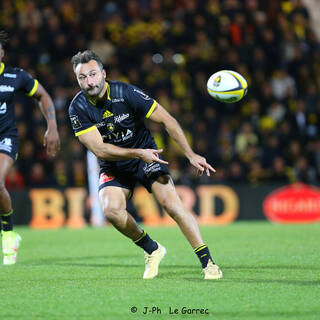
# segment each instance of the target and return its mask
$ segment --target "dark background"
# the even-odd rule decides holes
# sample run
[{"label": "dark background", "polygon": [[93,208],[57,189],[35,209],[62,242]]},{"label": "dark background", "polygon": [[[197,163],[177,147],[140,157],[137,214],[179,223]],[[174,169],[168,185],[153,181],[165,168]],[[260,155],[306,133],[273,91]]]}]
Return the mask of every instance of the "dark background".
[{"label": "dark background", "polygon": [[[170,169],[175,182],[190,185],[194,183],[248,183],[253,186],[260,186],[267,182],[287,183],[301,180],[314,185],[319,179],[320,158],[319,113],[320,57],[319,42],[312,29],[308,10],[301,1],[217,0],[186,1],[178,0],[78,1],[74,0],[58,1],[16,1],[2,0],[0,4],[0,28],[9,32],[10,40],[6,47],[5,63],[20,67],[29,72],[42,83],[54,99],[62,144],[61,150],[56,161],[49,160],[42,146],[42,138],[45,131],[45,122],[39,110],[31,99],[20,96],[16,98],[16,116],[20,137],[19,159],[7,179],[7,186],[11,191],[34,187],[85,187],[87,183],[85,151],[73,135],[67,113],[69,103],[78,90],[70,61],[71,57],[80,50],[90,48],[100,54],[105,66],[108,78],[126,81],[138,86],[158,101],[178,119],[195,151],[205,156],[218,172],[210,178],[203,177],[198,180],[186,160],[172,141],[158,124],[149,124],[159,147],[165,149],[164,157],[170,162]],[[248,94],[241,102],[234,104],[220,104],[206,93],[206,81],[210,75],[221,69],[231,69],[240,73],[247,79],[249,86]]]}]

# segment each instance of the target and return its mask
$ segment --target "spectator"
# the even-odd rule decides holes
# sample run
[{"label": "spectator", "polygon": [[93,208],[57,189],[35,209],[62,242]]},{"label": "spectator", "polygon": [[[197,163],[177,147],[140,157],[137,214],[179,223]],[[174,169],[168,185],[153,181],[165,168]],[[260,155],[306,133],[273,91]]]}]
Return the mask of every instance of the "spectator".
[{"label": "spectator", "polygon": [[31,170],[29,174],[28,175],[28,183],[30,187],[35,188],[48,187],[49,181],[45,173],[45,169],[43,165],[44,164],[38,163],[40,162],[36,162],[31,166]]},{"label": "spectator", "polygon": [[100,22],[94,23],[92,35],[91,37],[92,39],[89,44],[89,48],[95,52],[101,59],[104,64],[108,63],[115,52],[115,47],[111,42],[106,40],[104,34],[104,24]]},{"label": "spectator", "polygon": [[278,156],[273,159],[271,171],[269,176],[269,180],[273,182],[277,182],[286,184],[293,181],[294,172],[291,168],[286,166],[284,160],[281,156]]},{"label": "spectator", "polygon": [[294,167],[296,178],[299,181],[310,184],[314,184],[316,182],[317,176],[315,169],[310,166],[309,165],[307,158],[301,156],[300,155],[295,162]]},{"label": "spectator", "polygon": [[[104,60],[108,79],[128,81],[142,88],[155,97],[181,122],[196,149],[208,157],[221,170],[214,181],[250,181],[254,183],[270,180],[279,182],[292,181],[292,171],[300,179],[317,184],[320,176],[319,145],[320,79],[317,72],[320,68],[319,42],[311,28],[309,12],[301,0],[293,1],[232,0],[174,1],[114,1],[106,4],[99,1],[90,1],[82,5],[73,0],[60,2],[23,1],[18,5],[12,1],[1,2],[0,26],[10,32],[11,39],[4,62],[21,67],[31,72],[48,88],[54,99],[61,135],[62,145],[58,163],[54,164],[46,157],[38,138],[42,129],[43,117],[25,98],[17,97],[16,115],[21,142],[17,170],[25,186],[51,184],[57,186],[70,185],[83,186],[86,180],[85,153],[78,141],[70,138],[71,129],[66,116],[66,108],[78,89],[75,84],[73,71],[69,60],[71,55],[86,48],[93,48]],[[227,68],[234,69],[245,76],[249,84],[248,96],[236,104],[221,104],[210,97],[206,91],[206,82],[209,76],[216,71]],[[165,138],[160,128],[153,128],[159,146],[164,148],[164,156],[173,164],[176,180],[195,183],[193,174],[181,159],[181,155],[172,141]],[[66,171],[75,159],[77,164],[73,166],[69,177]],[[29,177],[30,167],[34,178]],[[51,178],[43,181],[42,176]],[[19,187],[21,182],[13,182]],[[133,63],[139,67],[133,68]]]},{"label": "spectator", "polygon": [[258,143],[258,139],[257,135],[253,132],[253,129],[250,123],[244,123],[242,127],[240,132],[236,135],[235,142],[235,146],[236,152],[240,155],[246,153],[249,145],[257,145]]},{"label": "spectator", "polygon": [[7,189],[10,191],[14,191],[21,190],[23,189],[25,185],[24,183],[24,179],[22,175],[18,170],[16,166],[13,166],[10,170],[5,182],[6,184]]}]

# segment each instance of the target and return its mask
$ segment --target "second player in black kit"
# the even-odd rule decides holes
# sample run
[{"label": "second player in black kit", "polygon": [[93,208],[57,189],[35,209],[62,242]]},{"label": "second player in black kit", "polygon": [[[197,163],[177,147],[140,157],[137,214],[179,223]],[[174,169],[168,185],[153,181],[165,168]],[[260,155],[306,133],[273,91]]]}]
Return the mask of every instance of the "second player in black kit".
[{"label": "second player in black kit", "polygon": [[0,224],[2,240],[3,264],[8,265],[16,264],[17,258],[17,252],[21,238],[17,233],[13,231],[13,210],[10,196],[5,186],[5,180],[18,155],[18,134],[15,121],[14,100],[15,95],[19,92],[35,98],[39,100],[39,106],[43,114],[47,121],[47,130],[44,136],[44,144],[47,148],[47,151],[50,156],[54,156],[59,148],[60,142],[56,122],[54,105],[51,98],[41,84],[29,74],[22,69],[5,65],[2,61],[4,54],[4,46],[8,39],[6,32],[0,30]]},{"label": "second player in black kit", "polygon": [[29,96],[33,96],[38,86],[38,81],[34,79],[25,71],[19,68],[7,66],[2,61],[0,64],[0,152],[7,154],[14,160],[16,160],[18,149],[18,135],[15,121],[14,106],[14,97],[17,92],[21,92],[26,94]]}]

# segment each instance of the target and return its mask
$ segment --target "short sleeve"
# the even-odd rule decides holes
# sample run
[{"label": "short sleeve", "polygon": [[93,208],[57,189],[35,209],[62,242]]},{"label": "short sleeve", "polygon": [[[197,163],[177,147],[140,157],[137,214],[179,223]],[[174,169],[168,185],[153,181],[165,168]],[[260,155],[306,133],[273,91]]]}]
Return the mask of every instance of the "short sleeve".
[{"label": "short sleeve", "polygon": [[22,69],[20,69],[20,71],[18,74],[19,79],[20,83],[20,90],[22,90],[26,94],[29,96],[33,96],[37,89],[38,85],[38,80],[34,79],[31,75]]},{"label": "short sleeve", "polygon": [[73,130],[74,130],[75,136],[79,136],[88,132],[92,131],[96,129],[96,125],[89,119],[88,115],[85,111],[78,107],[73,104],[71,104],[69,108],[69,116]]},{"label": "short sleeve", "polygon": [[137,113],[141,114],[142,117],[149,118],[156,106],[157,102],[146,94],[143,91],[136,87],[131,85],[128,85],[126,92],[125,99],[126,97],[126,102],[130,104],[134,109]]}]

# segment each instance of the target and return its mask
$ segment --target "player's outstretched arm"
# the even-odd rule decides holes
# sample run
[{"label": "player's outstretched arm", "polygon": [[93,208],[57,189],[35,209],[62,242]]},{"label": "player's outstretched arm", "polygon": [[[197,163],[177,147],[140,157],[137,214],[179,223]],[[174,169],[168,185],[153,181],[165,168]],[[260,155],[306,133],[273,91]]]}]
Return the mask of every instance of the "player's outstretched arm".
[{"label": "player's outstretched arm", "polygon": [[109,161],[118,161],[132,159],[140,159],[149,164],[153,162],[157,162],[165,164],[169,163],[159,158],[158,154],[162,152],[162,150],[150,149],[138,149],[124,148],[116,146],[112,144],[104,143],[101,136],[100,132],[96,129],[81,135],[78,137],[81,143],[83,144],[99,158]]},{"label": "player's outstretched arm", "polygon": [[210,175],[210,171],[215,173],[215,169],[209,164],[207,162],[205,158],[193,152],[189,144],[181,127],[175,118],[170,115],[161,105],[157,103],[157,105],[155,109],[149,118],[151,120],[164,125],[168,133],[178,144],[192,165],[197,168],[201,176],[204,170],[209,177]]},{"label": "player's outstretched arm", "polygon": [[36,91],[33,96],[39,101],[39,106],[47,122],[47,129],[45,134],[44,139],[43,145],[47,148],[47,153],[51,156],[55,156],[60,147],[60,140],[57,127],[54,104],[51,98],[43,86],[39,83]]}]

